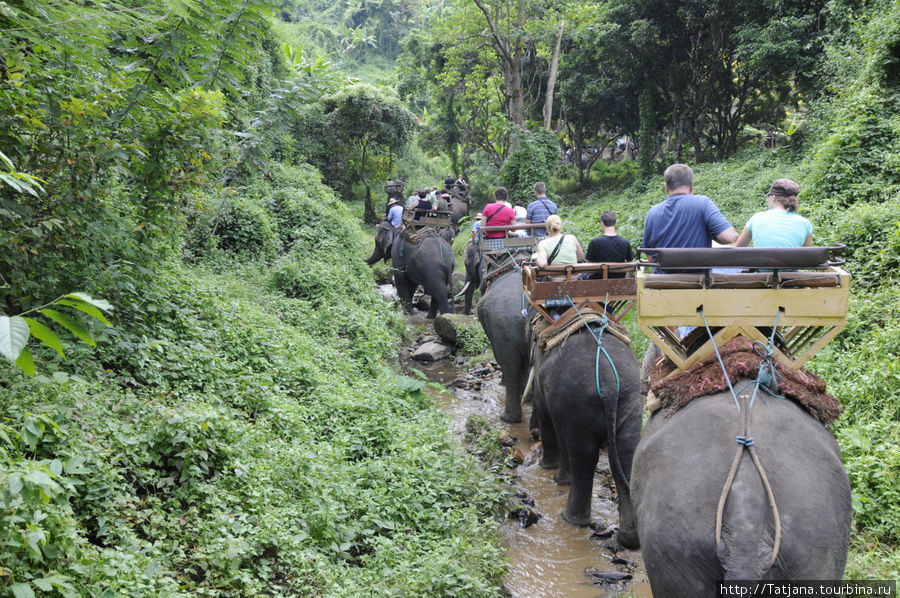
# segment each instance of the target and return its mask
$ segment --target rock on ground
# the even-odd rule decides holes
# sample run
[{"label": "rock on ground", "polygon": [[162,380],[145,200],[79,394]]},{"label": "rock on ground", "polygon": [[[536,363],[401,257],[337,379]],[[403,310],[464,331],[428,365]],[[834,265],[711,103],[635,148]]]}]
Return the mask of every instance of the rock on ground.
[{"label": "rock on ground", "polygon": [[452,347],[440,342],[432,341],[423,344],[413,351],[410,356],[414,359],[422,361],[436,361],[449,356],[452,351]]},{"label": "rock on ground", "polygon": [[470,315],[456,314],[446,313],[448,314],[442,314],[435,318],[434,323],[435,332],[446,342],[456,345],[460,330],[466,330],[480,325],[476,318]]}]

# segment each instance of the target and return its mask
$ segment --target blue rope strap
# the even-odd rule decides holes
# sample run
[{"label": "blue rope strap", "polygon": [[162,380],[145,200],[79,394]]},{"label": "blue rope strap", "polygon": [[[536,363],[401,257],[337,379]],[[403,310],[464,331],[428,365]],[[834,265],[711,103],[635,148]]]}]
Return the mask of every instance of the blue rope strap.
[{"label": "blue rope strap", "polygon": [[[591,328],[584,318],[580,311],[571,299],[567,294],[567,298],[581,320],[584,326],[590,333],[596,342],[598,346],[595,363],[595,379],[598,396],[602,398],[603,395],[601,389],[599,375],[599,371],[600,355],[601,351],[606,357],[612,369],[616,379],[617,389],[617,394],[621,391],[621,386],[618,373],[613,361],[602,344],[602,335],[609,323],[605,309],[602,314],[601,326],[595,330]],[[608,292],[606,298],[608,302]]]},{"label": "blue rope strap", "polygon": [[727,382],[736,406],[740,413],[741,408],[729,376],[725,367],[712,333],[706,320],[703,310],[701,305],[697,310],[700,314],[715,351],[716,355],[724,376]]},{"label": "blue rope strap", "polygon": [[518,271],[521,271],[521,265],[517,262],[515,257],[514,256],[510,251],[508,247],[504,247],[510,259],[512,260],[513,268]]}]

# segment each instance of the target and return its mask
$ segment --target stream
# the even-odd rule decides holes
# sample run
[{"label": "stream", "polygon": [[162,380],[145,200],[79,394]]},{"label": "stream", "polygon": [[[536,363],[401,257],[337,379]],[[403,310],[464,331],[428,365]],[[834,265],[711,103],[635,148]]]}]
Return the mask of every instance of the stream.
[{"label": "stream", "polygon": [[[489,363],[481,363],[468,372],[447,358],[432,362],[412,361],[404,351],[401,361],[405,367],[419,369],[432,381],[445,386],[449,392],[430,391],[437,405],[450,415],[452,432],[464,446],[466,420],[474,413],[486,417],[508,442],[511,451],[521,453],[522,463],[512,471],[518,495],[525,495],[531,510],[541,516],[537,522],[525,528],[517,519],[509,519],[501,526],[504,542],[511,565],[504,586],[512,598],[588,598],[629,596],[652,597],[640,552],[619,548],[610,531],[618,522],[617,505],[612,501],[611,475],[605,450],[601,455],[595,476],[592,504],[592,519],[597,526],[581,528],[566,523],[560,516],[567,499],[568,487],[558,485],[551,479],[556,470],[545,470],[540,465],[540,442],[532,440],[528,426],[531,404],[523,405],[523,423],[507,424],[500,420],[504,390],[500,383],[500,373]],[[591,580],[609,572],[630,574],[632,578],[620,583],[595,583]],[[411,326],[421,325],[425,315],[415,309],[409,320]],[[389,290],[382,288],[388,298]]]}]

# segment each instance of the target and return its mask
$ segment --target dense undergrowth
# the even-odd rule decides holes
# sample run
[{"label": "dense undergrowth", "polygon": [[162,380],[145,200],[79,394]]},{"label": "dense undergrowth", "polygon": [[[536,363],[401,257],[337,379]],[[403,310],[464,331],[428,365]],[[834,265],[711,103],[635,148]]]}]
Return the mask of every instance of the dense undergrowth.
[{"label": "dense undergrowth", "polygon": [[445,419],[423,391],[423,382],[397,375],[392,368],[405,321],[381,299],[360,256],[364,253],[358,225],[310,169],[278,169],[274,179],[252,181],[235,195],[214,201],[194,225],[187,245],[194,267],[173,258],[154,267],[151,282],[136,277],[132,292],[96,285],[116,305],[114,326],[94,331],[99,350],[79,349],[62,363],[49,352],[39,352],[40,375],[34,380],[9,367],[0,370],[5,399],[0,409],[0,573],[1,595],[136,596],[206,596],[497,595],[505,565],[498,543],[495,516],[503,514],[504,492],[451,440]]}]

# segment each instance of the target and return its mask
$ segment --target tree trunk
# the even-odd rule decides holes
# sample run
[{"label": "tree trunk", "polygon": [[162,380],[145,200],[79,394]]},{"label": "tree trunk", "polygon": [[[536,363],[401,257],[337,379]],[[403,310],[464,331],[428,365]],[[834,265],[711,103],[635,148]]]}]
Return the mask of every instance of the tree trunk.
[{"label": "tree trunk", "polygon": [[544,107],[543,111],[544,121],[544,128],[549,131],[551,130],[553,103],[561,42],[564,28],[564,20],[561,20],[559,26],[551,61]]},{"label": "tree trunk", "polygon": [[365,196],[364,221],[368,224],[378,224],[379,219],[373,207],[371,197],[371,189],[369,185],[365,183]]}]

